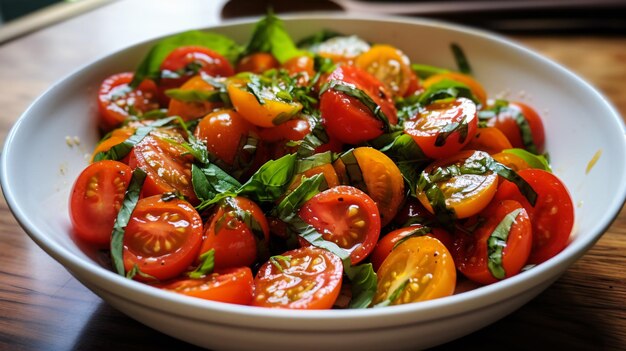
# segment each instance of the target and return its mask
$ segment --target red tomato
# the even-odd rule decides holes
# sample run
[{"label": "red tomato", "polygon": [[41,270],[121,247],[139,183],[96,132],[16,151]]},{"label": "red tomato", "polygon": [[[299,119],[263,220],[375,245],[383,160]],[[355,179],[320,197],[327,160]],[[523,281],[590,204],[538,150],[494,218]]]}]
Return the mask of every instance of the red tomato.
[{"label": "red tomato", "polygon": [[350,253],[352,264],[356,264],[366,258],[373,249],[379,237],[381,225],[379,211],[374,201],[362,191],[352,186],[338,186],[317,194],[304,204],[299,211],[299,216],[321,233],[324,239],[333,242]]},{"label": "red tomato", "polygon": [[[477,108],[474,102],[465,98],[458,98],[452,101],[435,102],[423,108],[415,117],[408,120],[404,123],[404,129],[407,134],[411,135],[427,157],[434,159],[445,158],[449,157],[460,151],[464,146],[470,142],[476,133],[478,124],[477,113]],[[455,124],[459,126],[456,130],[446,136],[445,129]],[[461,124],[466,123],[465,127]]]},{"label": "red tomato", "polygon": [[563,183],[554,174],[538,169],[523,169],[517,173],[528,182],[538,195],[535,206],[530,204],[513,183],[505,180],[499,187],[494,198],[498,201],[509,199],[515,200],[521,203],[529,214],[532,225],[533,239],[532,249],[528,263],[537,264],[543,262],[559,253],[566,246],[572,230],[574,221],[574,206],[569,193]]},{"label": "red tomato", "polygon": [[[323,124],[329,136],[343,143],[350,144],[358,144],[375,138],[383,134],[383,123],[359,100],[335,89],[329,89],[320,96],[320,110]],[[382,83],[368,73],[355,67],[343,65],[338,67],[328,76],[328,81],[339,81],[349,85],[353,85],[368,95],[380,108],[387,118],[390,124],[395,125],[397,121],[397,113],[391,95]]]},{"label": "red tomato", "polygon": [[[375,271],[377,271],[385,259],[387,258],[394,248],[401,240],[405,240],[413,234],[419,236],[420,231],[423,231],[430,228],[417,224],[412,226],[398,229],[387,234],[379,240],[370,256],[370,261],[372,264]],[[452,236],[447,232],[438,228],[431,228],[425,233],[420,234],[423,235],[427,235],[438,239],[447,248],[452,248]]]},{"label": "red tomato", "polygon": [[[205,238],[202,244],[199,255],[203,254],[211,249],[215,250],[214,259],[215,269],[245,266],[251,266],[257,259],[257,240],[263,240],[266,245],[269,239],[269,228],[267,220],[261,209],[252,201],[244,197],[229,198],[226,202],[221,203],[211,220],[205,233]],[[263,238],[258,238],[251,228],[246,225],[236,214],[236,208],[241,211],[246,212],[260,225],[262,232]]]},{"label": "red tomato", "polygon": [[311,56],[306,55],[302,56],[297,56],[290,59],[285,62],[282,66],[290,75],[294,76],[299,74],[300,76],[298,80],[298,85],[306,85],[315,75],[315,65],[314,60]]},{"label": "red tomato", "polygon": [[109,131],[117,127],[125,121],[130,115],[129,111],[133,110],[142,113],[159,108],[156,84],[150,80],[144,80],[136,89],[132,89],[128,84],[132,81],[133,73],[126,72],[113,75],[104,80],[99,89],[98,96],[99,118],[98,124],[102,130]]},{"label": "red tomato", "polygon": [[544,127],[540,116],[533,108],[526,104],[519,102],[509,102],[509,109],[504,109],[492,119],[487,122],[489,126],[495,127],[502,131],[514,148],[525,148],[522,138],[521,132],[516,120],[517,118],[517,113],[521,113],[527,121],[531,131],[533,142],[537,149],[537,153],[542,153],[545,145],[545,136]]},{"label": "red tomato", "polygon": [[261,267],[255,278],[255,287],[252,305],[264,307],[298,309],[328,309],[332,307],[340,292],[343,272],[343,266],[340,258],[328,251],[313,246],[309,246],[287,252],[279,256],[274,256]]},{"label": "red tomato", "polygon": [[272,54],[264,52],[257,52],[244,57],[238,62],[236,68],[236,72],[251,72],[257,74],[261,74],[266,71],[270,69],[278,68],[280,64],[276,58]]},{"label": "red tomato", "polygon": [[129,160],[129,166],[133,169],[140,167],[148,174],[143,186],[142,193],[146,196],[161,194],[171,192],[178,192],[184,196],[192,203],[196,203],[198,200],[193,189],[191,181],[191,164],[194,158],[186,152],[188,151],[180,145],[175,143],[183,141],[182,136],[175,132],[170,130],[162,130],[158,131],[154,131],[135,146],[132,151]]},{"label": "red tomato", "polygon": [[309,122],[304,118],[294,118],[274,127],[266,128],[259,128],[258,133],[261,139],[268,142],[293,141],[298,141],[303,139],[311,130]]},{"label": "red tomato", "polygon": [[[515,275],[519,273],[526,263],[529,256],[533,238],[530,220],[528,214],[519,202],[510,200],[496,201],[479,214],[479,226],[471,233],[458,232],[454,244],[455,261],[458,270],[471,280],[481,284],[490,284]],[[510,228],[501,256],[501,262],[499,266],[504,270],[504,277],[495,277],[488,265],[490,257],[488,242],[494,231],[507,215],[517,210],[519,210]],[[480,220],[485,220],[481,224]]]},{"label": "red tomato", "polygon": [[156,287],[182,294],[208,300],[245,305],[249,305],[252,301],[254,285],[254,278],[249,267],[240,267],[221,271],[218,273],[213,273],[199,279],[182,278],[165,284],[155,285]]},{"label": "red tomato", "polygon": [[[140,199],[132,213],[124,234],[123,243],[124,247],[123,258],[125,270],[130,271],[136,264],[141,272],[160,280],[170,279],[179,275],[193,263],[198,254],[202,240],[202,219],[195,209],[188,202],[178,199],[163,201],[159,195]],[[136,279],[145,279],[137,275]]]},{"label": "red tomato", "polygon": [[127,165],[116,161],[105,160],[90,164],[83,170],[74,183],[69,204],[70,217],[74,231],[78,238],[92,244],[107,246],[110,242],[114,222],[122,203],[125,192],[131,179],[132,171]]}]

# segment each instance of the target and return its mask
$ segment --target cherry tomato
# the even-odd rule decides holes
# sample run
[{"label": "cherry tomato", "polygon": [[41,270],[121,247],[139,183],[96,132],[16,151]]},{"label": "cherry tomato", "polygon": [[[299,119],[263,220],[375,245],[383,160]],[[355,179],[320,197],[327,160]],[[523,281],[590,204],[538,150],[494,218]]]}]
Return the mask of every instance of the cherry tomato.
[{"label": "cherry tomato", "polygon": [[393,161],[383,153],[371,147],[360,147],[353,150],[353,154],[361,173],[362,180],[364,184],[355,184],[351,180],[351,175],[348,171],[347,167],[342,160],[338,159],[334,164],[341,183],[356,186],[367,193],[375,202],[378,208],[381,219],[381,225],[385,226],[394,218],[400,207],[404,199],[404,179],[399,169]]},{"label": "cherry tomato", "polygon": [[490,154],[495,154],[507,149],[513,148],[511,144],[507,138],[499,129],[491,127],[487,127],[483,128],[479,128],[474,136],[466,146],[465,149],[485,151]]},{"label": "cherry tomato", "polygon": [[174,131],[165,129],[165,130],[154,131],[135,146],[130,154],[129,165],[132,169],[139,167],[143,169],[147,174],[143,187],[142,192],[145,196],[155,195],[159,195],[170,192],[178,192],[187,198],[190,202],[195,203],[198,201],[191,182],[191,166],[193,158],[179,143],[184,141],[181,135]]},{"label": "cherry tomato", "polygon": [[[475,215],[484,209],[490,202],[494,196],[497,189],[498,181],[498,175],[490,170],[486,170],[486,172],[482,174],[472,171],[446,177],[443,180],[435,181],[435,186],[439,188],[444,196],[446,208],[453,210],[457,218],[466,218]],[[431,177],[436,173],[451,167],[455,168],[472,167],[472,163],[476,162],[490,156],[481,151],[470,151],[464,151],[450,158],[436,161],[425,168],[424,173]],[[426,194],[425,189],[418,189],[417,194],[418,199],[431,213],[435,212]]]},{"label": "cherry tomato", "polygon": [[328,58],[336,62],[350,63],[357,57],[370,49],[370,45],[362,39],[356,36],[337,36],[329,39],[310,48],[311,51],[323,57]]},{"label": "cherry tomato", "polygon": [[528,261],[532,264],[537,264],[545,261],[562,251],[567,244],[573,227],[574,219],[574,207],[571,197],[564,184],[554,174],[538,169],[524,169],[517,173],[528,182],[538,195],[535,206],[531,205],[514,184],[508,181],[503,181],[498,190],[494,199],[498,201],[509,199],[515,200],[521,203],[530,216],[533,236],[531,253]]},{"label": "cherry tomato", "polygon": [[253,156],[241,149],[245,144],[247,137],[257,137],[256,128],[245,119],[238,113],[231,109],[225,109],[212,112],[206,115],[198,124],[194,132],[195,137],[205,143],[209,152],[224,162],[229,166],[235,165],[237,158],[241,158],[239,164],[245,164],[250,163]]},{"label": "cherry tomato", "polygon": [[339,294],[342,282],[343,266],[339,257],[323,249],[310,246],[286,252],[279,256],[275,256],[262,266],[255,277],[255,287],[252,305],[264,307],[298,309],[330,309],[333,305]]},{"label": "cherry tomato", "polygon": [[[532,232],[530,220],[526,211],[519,202],[510,200],[495,201],[478,215],[479,226],[471,233],[457,233],[454,245],[455,260],[458,270],[471,280],[481,284],[490,284],[518,274],[527,262],[532,244]],[[508,231],[505,235],[506,239],[502,250],[500,263],[493,263],[505,273],[501,276],[495,275],[489,267],[490,255],[489,241],[495,230],[507,215],[515,212],[517,213]]]},{"label": "cherry tomato", "polygon": [[[136,264],[141,272],[160,280],[170,279],[179,275],[193,263],[198,254],[202,240],[202,219],[195,209],[188,202],[178,199],[163,201],[159,195],[140,199],[137,204],[126,227],[123,240],[124,249],[123,258],[125,270],[130,271]],[[136,279],[146,279],[137,274]]]},{"label": "cherry tomato", "polygon": [[110,243],[111,235],[115,219],[121,206],[124,196],[132,175],[131,169],[125,164],[115,161],[106,160],[93,163],[83,170],[74,183],[71,194],[69,205],[70,217],[74,232],[78,238],[92,244],[104,247]]},{"label": "cherry tomato", "polygon": [[472,77],[468,75],[456,72],[447,72],[433,75],[427,78],[423,82],[423,86],[427,88],[434,84],[444,80],[451,80],[459,82],[467,85],[476,98],[479,100],[482,107],[486,106],[487,102],[487,94],[485,90],[479,82]]},{"label": "cherry tomato", "polygon": [[[384,125],[365,104],[355,98],[332,88],[324,91],[320,98],[320,110],[323,124],[329,136],[343,143],[350,144],[358,144],[376,138],[384,132]],[[362,91],[373,100],[392,125],[397,124],[397,112],[390,94],[382,83],[368,73],[356,67],[343,65],[335,69],[328,77],[328,81],[335,81],[352,86]]]},{"label": "cherry tomato", "polygon": [[[267,220],[261,209],[252,201],[244,197],[237,197],[228,199],[220,205],[211,220],[205,233],[205,237],[200,250],[200,255],[214,248],[214,263],[216,268],[226,268],[244,266],[251,266],[257,259],[257,241],[265,241],[261,244],[267,244],[269,237],[269,228]],[[245,219],[238,216],[237,210],[252,218],[260,228],[261,233],[257,233],[245,223]]]},{"label": "cherry tomato", "polygon": [[387,234],[379,240],[370,256],[370,261],[372,264],[375,271],[377,272],[383,262],[397,245],[403,240],[407,239],[413,235],[417,236],[428,235],[437,239],[447,248],[452,248],[452,236],[447,232],[438,228],[429,228],[418,224],[411,226],[397,229]]},{"label": "cherry tomato", "polygon": [[[107,139],[103,140],[97,144],[92,154],[91,158],[91,162],[93,162],[95,156],[101,152],[105,152],[109,150],[114,146],[123,142],[129,137],[134,134],[135,129],[130,127],[123,127],[115,130],[113,132]],[[127,163],[127,161],[122,161],[123,163]]]},{"label": "cherry tomato", "polygon": [[220,273],[213,273],[199,279],[181,278],[171,282],[154,286],[166,290],[208,300],[244,305],[249,305],[252,301],[254,285],[254,278],[249,267],[240,267],[221,271]]},{"label": "cherry tomato", "polygon": [[522,137],[522,133],[517,121],[517,115],[521,112],[530,127],[533,143],[537,147],[536,153],[542,153],[545,145],[545,135],[543,123],[540,116],[533,108],[526,104],[519,102],[509,102],[508,108],[503,109],[492,119],[487,122],[488,125],[500,129],[506,136],[514,148],[525,148]]},{"label": "cherry tomato", "polygon": [[156,84],[150,80],[144,80],[136,89],[132,89],[129,85],[133,78],[133,73],[127,72],[113,75],[105,79],[102,83],[99,89],[98,96],[99,118],[98,123],[99,127],[105,131],[109,131],[117,127],[125,121],[130,115],[134,111],[141,113],[159,108]]},{"label": "cherry tomato", "polygon": [[396,305],[428,300],[448,296],[454,292],[456,283],[456,271],[452,257],[444,245],[437,239],[427,236],[411,237],[398,245],[386,258],[377,272],[378,278],[377,290],[372,303],[376,304],[390,300],[389,304]]},{"label": "cherry tomato", "polygon": [[270,69],[278,68],[280,64],[276,58],[272,54],[264,52],[257,52],[244,57],[237,63],[236,68],[236,72],[249,72],[257,74],[261,74],[266,71]]},{"label": "cherry tomato", "polygon": [[234,69],[228,60],[218,53],[205,47],[197,46],[182,46],[171,51],[161,64],[160,68],[162,72],[162,76],[159,85],[163,91],[168,89],[180,87],[185,82],[193,76],[200,72],[204,72],[210,76],[219,77],[228,77],[234,75]]},{"label": "cherry tomato", "polygon": [[416,94],[422,90],[423,88],[421,82],[416,73],[411,70],[411,74],[409,77],[409,84],[406,91],[403,97],[407,97]]},{"label": "cherry tomato", "polygon": [[[457,153],[466,145],[470,142],[476,133],[478,123],[476,105],[471,100],[464,98],[459,98],[452,101],[445,101],[435,102],[425,107],[414,117],[404,122],[404,129],[406,133],[412,136],[415,141],[427,157],[434,159],[447,158]],[[446,133],[446,128],[450,128],[455,126],[457,127]]]},{"label": "cherry tomato", "polygon": [[378,210],[375,203],[366,193],[352,186],[338,186],[319,193],[306,202],[299,210],[299,216],[321,233],[324,239],[333,242],[350,253],[352,264],[356,264],[365,259],[373,249],[379,237],[381,224]]},{"label": "cherry tomato", "polygon": [[315,68],[315,63],[313,57],[306,55],[302,56],[297,56],[290,59],[283,63],[282,68],[286,70],[292,76],[296,75],[300,75],[298,82],[301,86],[305,85],[316,75]]},{"label": "cherry tomato", "polygon": [[305,118],[294,118],[274,127],[266,128],[259,128],[258,131],[259,137],[263,140],[273,143],[283,141],[298,141],[303,139],[311,131],[310,124]]},{"label": "cherry tomato", "polygon": [[[224,104],[220,102],[194,101],[187,102],[171,98],[169,102],[168,113],[169,116],[180,116],[183,120],[187,121],[202,117],[217,108],[221,107]],[[206,82],[200,75],[196,75],[181,85],[179,89],[183,90],[214,91],[215,87]]]},{"label": "cherry tomato", "polygon": [[316,166],[294,176],[292,181],[289,185],[286,194],[296,189],[301,183],[303,177],[308,178],[321,173],[324,177],[328,188],[332,188],[340,185],[339,179],[334,167],[330,164],[323,164],[325,165]]},{"label": "cherry tomato", "polygon": [[381,81],[394,96],[404,96],[408,90],[411,78],[413,74],[408,57],[401,50],[389,45],[377,44],[372,46],[369,50],[356,58],[354,64],[358,67],[368,72]]}]

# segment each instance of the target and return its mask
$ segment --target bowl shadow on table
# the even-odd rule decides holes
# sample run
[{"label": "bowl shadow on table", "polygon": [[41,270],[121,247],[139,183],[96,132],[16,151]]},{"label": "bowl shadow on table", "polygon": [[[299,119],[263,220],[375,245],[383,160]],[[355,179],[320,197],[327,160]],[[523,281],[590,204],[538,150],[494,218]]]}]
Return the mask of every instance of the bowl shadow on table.
[{"label": "bowl shadow on table", "polygon": [[[483,349],[487,347],[502,347],[508,350],[551,349],[584,350],[589,344],[596,344],[596,350],[608,349],[607,342],[611,336],[602,319],[598,318],[597,314],[587,310],[567,311],[575,306],[580,306],[585,304],[579,299],[584,298],[578,295],[566,284],[560,283],[564,278],[517,311],[496,323],[467,336],[434,348],[431,350]],[[128,317],[102,301],[84,327],[72,350],[108,350],[141,345],[144,350],[170,350],[174,349],[199,350],[202,349],[161,333],[142,324]],[[554,324],[566,325],[560,333],[545,333],[545,329]],[[556,305],[549,303],[556,300],[561,301]],[[563,317],[575,315],[575,319]]]}]

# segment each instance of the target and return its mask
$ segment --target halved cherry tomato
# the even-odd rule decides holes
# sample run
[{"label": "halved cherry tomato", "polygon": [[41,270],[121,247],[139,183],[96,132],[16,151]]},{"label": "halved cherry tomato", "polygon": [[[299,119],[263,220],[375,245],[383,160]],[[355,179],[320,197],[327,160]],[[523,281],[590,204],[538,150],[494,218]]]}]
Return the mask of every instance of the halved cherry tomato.
[{"label": "halved cherry tomato", "polygon": [[[224,104],[220,102],[194,101],[183,101],[172,98],[169,102],[168,113],[169,116],[180,116],[183,120],[187,121],[202,117],[217,108],[221,107]],[[180,86],[181,90],[213,91],[215,88],[204,80],[201,75],[196,75]]]},{"label": "halved cherry tomato", "polygon": [[157,287],[166,290],[186,295],[209,300],[244,305],[249,305],[252,301],[254,285],[254,278],[249,267],[240,267],[231,269],[223,270],[218,273],[212,273],[201,278],[197,279],[183,278],[163,284],[155,285]]},{"label": "halved cherry tomato", "polygon": [[379,240],[369,258],[375,271],[378,271],[383,262],[397,245],[403,240],[407,239],[413,235],[417,236],[426,235],[436,238],[448,249],[452,248],[452,236],[447,232],[439,228],[430,228],[417,224],[411,226],[397,229],[387,234]]},{"label": "halved cherry tomato", "polygon": [[264,307],[298,309],[330,309],[337,298],[341,289],[343,266],[340,258],[328,251],[313,246],[309,246],[286,252],[279,256],[274,256],[260,268],[255,278],[255,287],[252,305]]},{"label": "halved cherry tomato", "polygon": [[[123,142],[134,133],[135,129],[128,127],[123,127],[115,130],[107,139],[103,140],[97,144],[92,154],[91,159],[92,163],[95,157],[95,156],[101,152],[105,152],[109,150],[114,146]],[[127,163],[127,161],[122,160],[123,163]]]},{"label": "halved cherry tomato", "polygon": [[351,263],[355,264],[365,259],[373,249],[379,237],[381,224],[378,210],[375,203],[366,193],[352,186],[337,186],[317,194],[304,204],[299,211],[299,216],[321,233],[324,239],[333,242],[350,253]]},{"label": "halved cherry tomato", "polygon": [[[320,100],[320,110],[323,124],[329,136],[343,143],[350,144],[358,144],[376,138],[384,132],[384,125],[367,106],[356,98],[331,88],[322,93]],[[397,124],[397,112],[390,94],[382,83],[368,73],[356,67],[343,65],[335,69],[328,77],[329,82],[335,81],[352,86],[359,89],[375,102],[387,119],[390,125]]]},{"label": "halved cherry tomato", "polygon": [[120,208],[133,171],[125,164],[115,161],[106,160],[93,163],[83,170],[74,183],[71,194],[69,205],[69,211],[73,229],[78,238],[92,244],[104,247],[110,243],[111,235],[115,219]]},{"label": "halved cherry tomato", "polygon": [[479,100],[482,107],[485,107],[487,103],[487,95],[486,91],[483,87],[477,80],[472,77],[468,75],[456,72],[447,72],[433,75],[427,78],[423,82],[423,86],[427,88],[434,84],[444,80],[451,80],[459,82],[467,85],[477,99]]},{"label": "halved cherry tomato", "polygon": [[[149,197],[140,199],[137,204],[126,227],[123,240],[124,249],[123,258],[125,270],[130,271],[136,264],[141,272],[160,280],[170,279],[176,277],[188,268],[194,261],[198,254],[202,240],[202,219],[193,206],[184,200],[174,199],[164,202],[159,194]],[[140,275],[136,275],[136,279],[145,279]]]},{"label": "halved cherry tomato", "polygon": [[545,135],[543,123],[540,116],[533,108],[526,104],[519,102],[509,102],[508,108],[503,109],[493,118],[487,121],[487,125],[500,129],[506,136],[514,148],[525,148],[520,128],[517,121],[517,116],[519,112],[526,120],[530,128],[533,144],[535,145],[537,153],[542,153],[545,145]]},{"label": "halved cherry tomato", "polygon": [[[478,123],[476,106],[474,102],[465,98],[458,98],[452,101],[445,101],[435,102],[425,107],[414,117],[404,122],[404,129],[407,134],[411,135],[420,148],[426,156],[433,159],[437,159],[449,157],[460,151],[462,148],[470,142],[476,133]],[[447,132],[446,128],[451,128]]]},{"label": "halved cherry tomato", "polygon": [[313,52],[323,57],[328,58],[336,62],[350,63],[361,54],[368,51],[370,47],[369,43],[356,36],[337,36],[329,39],[321,43],[315,45],[309,49]]},{"label": "halved cherry tomato", "polygon": [[383,83],[389,91],[395,95],[400,97],[405,95],[409,87],[410,81],[413,74],[408,57],[401,51],[393,46],[381,44],[374,45],[366,52],[357,57],[354,62],[355,66],[364,70],[371,74]]},{"label": "halved cherry tomato", "polygon": [[184,141],[181,135],[172,130],[162,129],[163,130],[154,131],[135,146],[130,154],[129,165],[132,169],[139,167],[143,169],[147,174],[143,187],[142,192],[145,196],[155,195],[159,195],[170,192],[178,192],[187,198],[190,202],[195,203],[198,201],[191,182],[191,166],[193,158],[179,143]]},{"label": "halved cherry tomato", "polygon": [[551,173],[538,169],[524,169],[517,173],[528,182],[538,195],[535,206],[531,205],[514,184],[508,181],[503,181],[496,194],[494,201],[499,201],[510,199],[520,202],[528,213],[532,224],[532,231],[533,235],[532,248],[529,259],[529,263],[536,264],[543,262],[554,256],[564,249],[569,239],[574,224],[574,206],[570,195],[565,186],[558,177]]},{"label": "halved cherry tomato", "polygon": [[133,73],[129,72],[125,72],[110,76],[103,81],[99,89],[98,96],[99,118],[98,125],[102,130],[109,131],[119,126],[130,116],[130,112],[134,111],[141,113],[159,108],[158,99],[158,92],[156,84],[150,80],[144,80],[136,89],[132,89],[129,85],[133,78]]},{"label": "halved cherry tomato", "polygon": [[300,78],[298,80],[299,85],[306,85],[315,75],[315,63],[313,57],[306,55],[302,56],[297,56],[290,59],[283,63],[282,67],[292,76],[296,75],[300,75]]},{"label": "halved cherry tomato", "polygon": [[224,162],[229,166],[234,166],[237,158],[241,159],[240,165],[244,165],[250,163],[254,155],[242,150],[242,147],[246,145],[246,138],[251,137],[256,138],[256,128],[238,113],[231,109],[224,109],[209,113],[199,122],[194,132],[195,137],[205,143],[209,152]]},{"label": "halved cherry tomato", "polygon": [[451,295],[454,291],[456,283],[456,269],[451,255],[444,245],[437,239],[427,236],[421,236],[407,239],[398,245],[386,258],[377,272],[378,278],[377,290],[372,303],[377,304],[387,301],[392,305],[403,304],[434,299]]},{"label": "halved cherry tomato", "polygon": [[358,147],[352,151],[358,165],[363,184],[354,183],[351,178],[351,174],[349,169],[353,165],[345,165],[341,158],[334,162],[334,166],[342,184],[356,186],[368,194],[375,202],[378,208],[381,219],[381,226],[385,226],[394,218],[404,199],[404,179],[399,169],[393,161],[383,153],[376,149],[369,147]]},{"label": "halved cherry tomato", "polygon": [[[244,266],[251,266],[257,259],[258,245],[267,245],[269,238],[269,228],[267,220],[261,209],[252,201],[244,197],[233,197],[228,199],[220,204],[208,225],[199,255],[203,254],[211,249],[215,249],[214,258],[214,264],[217,269]],[[238,210],[242,212],[244,216],[249,216],[254,223],[252,228],[247,225],[245,219],[237,215]],[[254,225],[258,225],[259,234],[254,232]]]},{"label": "halved cherry tomato", "polygon": [[[498,178],[497,174],[488,169],[482,174],[472,169],[466,172],[462,171],[463,168],[472,167],[474,162],[480,161],[490,156],[482,151],[467,150],[460,153],[450,158],[436,161],[425,168],[424,173],[431,179],[435,173],[451,168],[457,168],[461,169],[460,175],[452,175],[443,179],[435,182],[435,186],[439,188],[444,196],[446,208],[453,210],[457,218],[466,218],[475,215],[484,209],[490,202],[494,196],[498,185]],[[435,212],[426,194],[426,189],[418,189],[417,194],[418,199],[431,213]]]},{"label": "halved cherry tomato", "polygon": [[258,88],[258,96],[256,96],[245,87],[247,83],[240,80],[232,80],[227,86],[228,93],[235,110],[251,123],[257,126],[264,127],[273,127],[280,124],[291,117],[295,115],[302,109],[302,105],[298,102],[294,101],[287,101],[278,97],[275,86],[262,83]]},{"label": "halved cherry tomato", "polygon": [[[458,232],[454,244],[454,251],[456,266],[461,273],[471,280],[481,284],[490,284],[518,274],[527,262],[533,240],[530,220],[528,214],[519,202],[511,200],[493,201],[487,208],[478,215],[478,226],[472,233]],[[497,245],[504,245],[500,255],[500,262],[495,262],[491,260],[489,239],[507,214],[516,213],[508,231],[504,231],[502,235],[507,238],[504,243],[493,244],[494,249]],[[498,268],[505,275],[497,277],[488,266],[490,261]]]},{"label": "halved cherry tomato", "polygon": [[473,150],[479,150],[484,151],[490,154],[494,154],[499,153],[503,150],[513,148],[510,142],[507,138],[499,129],[491,127],[486,127],[484,128],[479,128],[474,136],[465,147],[466,149]]},{"label": "halved cherry tomato", "polygon": [[324,177],[328,188],[332,188],[340,185],[339,177],[338,176],[333,165],[329,163],[311,168],[305,171],[294,176],[292,181],[289,185],[286,193],[290,192],[297,188],[301,183],[303,177],[308,178],[321,173]]},{"label": "halved cherry tomato", "polygon": [[258,131],[259,137],[263,140],[274,143],[281,141],[298,141],[303,139],[311,131],[310,124],[306,118],[293,118],[279,125],[268,128],[259,128]]},{"label": "halved cherry tomato", "polygon": [[257,52],[244,57],[237,63],[236,68],[236,72],[249,72],[257,74],[260,74],[270,69],[274,69],[279,67],[280,63],[272,54],[264,52]]}]

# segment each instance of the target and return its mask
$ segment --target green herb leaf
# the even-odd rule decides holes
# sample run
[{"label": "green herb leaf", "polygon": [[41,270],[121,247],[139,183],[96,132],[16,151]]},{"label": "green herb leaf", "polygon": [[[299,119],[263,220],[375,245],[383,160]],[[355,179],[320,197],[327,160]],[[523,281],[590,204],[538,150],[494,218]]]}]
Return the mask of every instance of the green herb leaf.
[{"label": "green herb leaf", "polygon": [[222,93],[218,90],[212,90],[186,89],[182,89],[179,88],[175,89],[169,89],[164,92],[169,97],[176,100],[184,102],[221,102],[228,103],[230,102],[229,98],[227,101],[223,101]]},{"label": "green herb leaf", "polygon": [[374,308],[383,307],[389,306],[392,302],[396,300],[404,290],[408,284],[411,278],[407,278],[397,287],[387,299],[373,306]]},{"label": "green herb leaf", "polygon": [[329,39],[336,37],[343,36],[343,34],[332,30],[324,29],[300,40],[297,44],[298,47],[307,49],[312,46],[324,42]]},{"label": "green herb leaf", "polygon": [[461,73],[469,75],[472,75],[472,70],[466,56],[463,51],[461,47],[457,44],[456,43],[452,43],[451,45],[451,49],[456,62],[458,68]]},{"label": "green herb leaf", "polygon": [[491,234],[487,241],[488,269],[495,278],[500,280],[505,278],[506,273],[502,264],[503,256],[503,251],[507,244],[508,237],[510,233],[511,228],[522,209],[516,209],[504,217]]},{"label": "green herb leaf", "polygon": [[258,171],[239,189],[239,194],[251,197],[258,202],[273,202],[281,197],[292,178],[294,173],[296,162],[296,154],[288,154],[276,160],[271,160],[262,165]]},{"label": "green herb leaf", "polygon": [[201,166],[192,164],[192,183],[195,193],[202,202],[196,208],[201,210],[219,201],[226,196],[236,196],[237,192],[241,185],[238,181],[220,168],[214,164],[209,164]]},{"label": "green herb leaf", "polygon": [[198,267],[193,271],[186,274],[192,279],[200,279],[207,275],[212,273],[214,269],[214,261],[215,249],[212,248],[206,252],[200,255],[200,263]]},{"label": "green herb leaf", "polygon": [[417,97],[417,101],[421,106],[425,106],[439,100],[462,97],[469,98],[477,104],[480,104],[480,100],[474,95],[469,87],[463,83],[449,79],[444,79],[438,82],[437,82],[430,86]]},{"label": "green herb leaf", "polygon": [[354,153],[354,149],[350,149],[338,157],[343,163],[345,167],[347,179],[349,184],[362,190],[366,193],[368,191],[367,186],[363,177],[363,174],[357,159]]},{"label": "green herb leaf", "polygon": [[326,151],[326,152],[314,154],[310,156],[297,159],[295,172],[293,173],[298,174],[303,173],[313,168],[325,165],[330,164],[334,161],[333,153],[330,151]]},{"label": "green herb leaf", "polygon": [[411,64],[411,69],[417,74],[419,78],[424,79],[436,74],[447,73],[451,71],[449,70],[444,68],[433,66],[421,64]]},{"label": "green herb leaf", "polygon": [[139,197],[146,175],[145,171],[140,168],[136,168],[133,172],[129,185],[127,189],[120,209],[115,220],[112,232],[111,239],[110,249],[114,269],[120,275],[125,276],[125,270],[123,260],[123,243],[124,233],[130,219],[133,211],[139,199]]},{"label": "green herb leaf", "polygon": [[518,148],[506,149],[501,152],[513,154],[521,158],[530,165],[530,167],[544,170],[552,173],[552,170],[547,159],[544,155],[537,155],[523,149]]},{"label": "green herb leaf", "polygon": [[282,265],[281,262],[284,262],[287,267],[291,266],[290,265],[291,257],[289,256],[278,255],[274,255],[269,258],[269,262],[273,265],[281,272],[285,271]]},{"label": "green herb leaf", "polygon": [[307,201],[320,192],[321,187],[326,184],[325,179],[323,174],[317,174],[309,178],[304,177],[299,185],[292,191],[286,195],[272,212],[274,216],[286,222],[290,222],[297,214],[298,209]]},{"label": "green herb leaf", "polygon": [[269,13],[257,23],[251,36],[251,38],[244,51],[244,55],[251,54],[257,52],[266,52],[271,53],[281,64],[293,57],[306,55],[307,53],[298,49],[285,29],[282,21],[272,13]]}]

